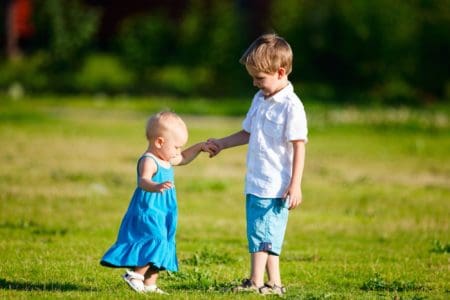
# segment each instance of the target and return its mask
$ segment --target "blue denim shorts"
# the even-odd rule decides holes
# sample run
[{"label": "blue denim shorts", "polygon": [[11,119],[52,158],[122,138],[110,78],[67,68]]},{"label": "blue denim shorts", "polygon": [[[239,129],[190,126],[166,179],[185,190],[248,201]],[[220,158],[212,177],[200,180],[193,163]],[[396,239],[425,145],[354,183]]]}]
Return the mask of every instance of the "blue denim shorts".
[{"label": "blue denim shorts", "polygon": [[288,217],[288,207],[289,205],[284,198],[261,198],[251,194],[247,194],[246,199],[246,209],[247,233],[249,252],[251,253],[263,251],[276,255],[280,255],[284,238]]}]

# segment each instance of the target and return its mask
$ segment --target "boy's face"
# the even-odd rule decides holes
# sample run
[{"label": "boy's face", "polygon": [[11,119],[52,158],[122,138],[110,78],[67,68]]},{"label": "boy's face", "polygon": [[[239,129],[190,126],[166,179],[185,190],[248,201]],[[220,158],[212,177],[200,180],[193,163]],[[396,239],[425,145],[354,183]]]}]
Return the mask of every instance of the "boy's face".
[{"label": "boy's face", "polygon": [[253,80],[253,85],[258,88],[262,91],[265,97],[269,97],[273,95],[285,87],[287,82],[287,77],[286,77],[284,68],[280,68],[277,72],[272,73],[268,73],[256,70],[256,69],[250,66],[246,66],[247,71]]}]

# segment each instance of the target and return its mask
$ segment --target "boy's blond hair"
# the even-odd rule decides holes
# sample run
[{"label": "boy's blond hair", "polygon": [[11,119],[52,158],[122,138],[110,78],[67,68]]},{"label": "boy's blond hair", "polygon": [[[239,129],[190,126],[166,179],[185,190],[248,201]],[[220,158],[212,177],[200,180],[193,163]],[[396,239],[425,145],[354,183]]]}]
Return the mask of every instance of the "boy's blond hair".
[{"label": "boy's blond hair", "polygon": [[292,69],[293,54],[290,45],[281,37],[273,33],[265,34],[256,39],[249,47],[242,56],[239,61],[242,64],[254,68],[258,71],[268,73],[272,73],[277,72],[279,68],[284,68],[288,76]]}]

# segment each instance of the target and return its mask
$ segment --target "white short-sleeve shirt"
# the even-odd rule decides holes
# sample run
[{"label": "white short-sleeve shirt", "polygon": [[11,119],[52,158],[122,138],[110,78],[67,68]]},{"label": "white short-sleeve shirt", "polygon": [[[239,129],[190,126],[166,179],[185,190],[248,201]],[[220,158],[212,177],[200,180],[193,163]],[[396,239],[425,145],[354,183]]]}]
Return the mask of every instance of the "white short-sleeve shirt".
[{"label": "white short-sleeve shirt", "polygon": [[300,140],[307,142],[307,123],[306,116],[303,104],[294,92],[293,86],[289,83],[286,87],[271,97],[266,99],[261,91],[257,92],[254,97],[250,108],[243,122],[243,129],[250,134],[247,158],[247,171],[245,183],[245,194],[253,194],[260,197],[275,198],[282,197],[290,182],[292,173],[293,153],[293,146],[291,141]]}]

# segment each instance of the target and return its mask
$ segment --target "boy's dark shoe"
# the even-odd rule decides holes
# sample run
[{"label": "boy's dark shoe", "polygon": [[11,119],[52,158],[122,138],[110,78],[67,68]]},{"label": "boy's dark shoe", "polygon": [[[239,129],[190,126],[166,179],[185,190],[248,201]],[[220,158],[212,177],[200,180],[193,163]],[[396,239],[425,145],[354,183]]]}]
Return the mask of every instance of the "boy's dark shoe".
[{"label": "boy's dark shoe", "polygon": [[250,292],[257,293],[265,295],[266,294],[272,294],[269,292],[269,288],[265,286],[265,285],[261,287],[257,287],[250,279],[244,279],[241,284],[237,286],[232,289],[233,292]]},{"label": "boy's dark shoe", "polygon": [[285,287],[283,286],[279,286],[275,284],[265,283],[264,286],[265,287],[271,291],[266,294],[273,294],[281,296],[285,295],[286,293],[287,292]]}]

